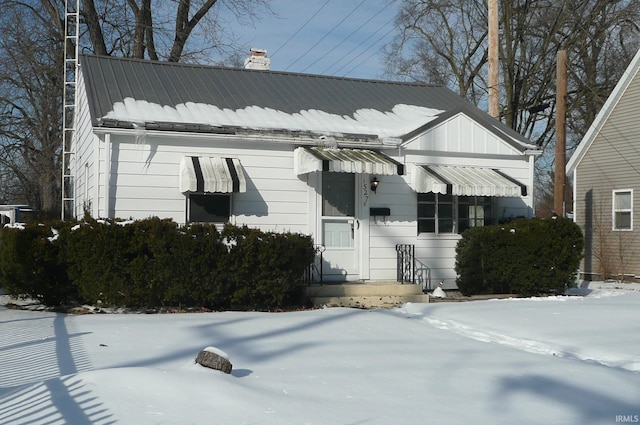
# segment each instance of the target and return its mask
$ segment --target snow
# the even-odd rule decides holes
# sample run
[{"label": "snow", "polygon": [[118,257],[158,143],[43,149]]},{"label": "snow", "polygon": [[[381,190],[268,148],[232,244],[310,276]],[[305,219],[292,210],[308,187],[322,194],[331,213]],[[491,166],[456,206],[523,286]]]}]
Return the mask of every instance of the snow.
[{"label": "snow", "polygon": [[212,347],[210,346],[205,348],[201,351],[209,352],[217,355],[227,360],[231,360],[230,359],[227,353],[220,349],[216,347]]},{"label": "snow", "polygon": [[4,225],[4,228],[12,228],[22,230],[24,230],[26,225],[24,224],[26,223],[15,222],[17,223],[9,223]]},{"label": "snow", "polygon": [[319,110],[303,110],[292,114],[270,108],[251,106],[238,110],[221,109],[215,105],[189,102],[173,106],[161,105],[128,97],[122,102],[116,102],[103,118],[134,123],[144,128],[145,123],[162,122],[219,126],[232,126],[244,128],[250,123],[250,128],[256,130],[279,130],[306,131],[321,134],[362,134],[375,135],[381,139],[398,138],[426,124],[444,111],[420,106],[400,104],[394,106],[391,111],[380,111],[373,109],[361,109],[356,111],[353,116],[338,115]]},{"label": "snow", "polygon": [[[493,300],[458,303],[408,304],[392,310],[367,310],[332,308],[282,313],[236,312],[174,314],[102,314],[66,315],[43,311],[12,310],[0,305],[0,423],[13,424],[362,424],[611,424],[637,421],[640,414],[640,337],[638,331],[640,285],[601,283],[585,285],[573,292],[578,295],[543,298]],[[193,363],[198,352],[208,347],[226,353],[234,368],[229,376]]]},{"label": "snow", "polygon": [[[59,237],[59,231],[56,229],[52,227],[51,226],[51,231],[53,236],[47,238],[49,242],[53,242],[57,240]],[[23,228],[22,230],[24,230]]]}]

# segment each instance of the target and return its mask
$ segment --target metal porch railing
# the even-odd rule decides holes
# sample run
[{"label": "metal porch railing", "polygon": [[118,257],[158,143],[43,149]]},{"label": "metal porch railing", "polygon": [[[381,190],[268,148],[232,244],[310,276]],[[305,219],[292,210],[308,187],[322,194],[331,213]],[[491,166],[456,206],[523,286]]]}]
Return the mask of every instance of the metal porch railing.
[{"label": "metal porch railing", "polygon": [[403,283],[401,284],[408,283],[415,284],[416,274],[415,245],[410,244],[396,244],[397,262],[397,281]]},{"label": "metal porch railing", "polygon": [[315,245],[316,255],[313,262],[310,264],[305,273],[304,279],[304,283],[308,285],[315,283],[323,284],[323,253],[325,250],[325,245]]}]

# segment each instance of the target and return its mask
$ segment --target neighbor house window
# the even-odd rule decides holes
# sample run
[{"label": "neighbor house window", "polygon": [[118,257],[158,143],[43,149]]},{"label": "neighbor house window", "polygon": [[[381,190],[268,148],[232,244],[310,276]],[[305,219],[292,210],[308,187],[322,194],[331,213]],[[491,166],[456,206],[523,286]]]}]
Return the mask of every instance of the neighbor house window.
[{"label": "neighbor house window", "polygon": [[463,196],[455,196],[448,194],[418,193],[418,233],[461,233],[465,230],[471,227],[480,227],[490,223],[491,211],[491,198],[487,197]]},{"label": "neighbor house window", "polygon": [[194,222],[227,223],[229,220],[231,208],[231,195],[224,193],[210,193],[205,194],[190,194],[188,198],[188,222]]},{"label": "neighbor house window", "polygon": [[632,230],[632,219],[633,193],[631,189],[625,190],[614,190],[612,198],[613,200],[613,230]]}]

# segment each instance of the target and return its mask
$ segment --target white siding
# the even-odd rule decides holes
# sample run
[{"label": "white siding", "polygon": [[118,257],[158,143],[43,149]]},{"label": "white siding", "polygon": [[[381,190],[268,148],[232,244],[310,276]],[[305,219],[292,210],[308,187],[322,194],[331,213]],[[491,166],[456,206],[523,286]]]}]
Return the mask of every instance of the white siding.
[{"label": "white siding", "polygon": [[415,139],[411,144],[411,149],[423,151],[436,151],[452,153],[468,153],[492,155],[510,155],[519,154],[513,147],[465,115],[459,114],[429,130]]},{"label": "white siding", "polygon": [[[186,221],[186,196],[179,191],[179,164],[184,156],[220,156],[240,159],[247,182],[247,192],[232,194],[232,223],[268,230],[300,232],[314,236],[321,230],[319,195],[315,186],[320,180],[317,174],[298,176],[294,174],[293,144],[241,140],[224,136],[161,132],[136,134],[121,131],[97,137],[88,130],[88,116],[77,129],[83,141],[79,144],[80,162],[87,171],[100,170],[98,178],[89,176],[94,209],[103,216],[140,219],[152,216],[170,218],[179,223]],[[532,212],[532,186],[533,170],[529,159],[464,116],[460,115],[397,149],[384,152],[405,165],[405,176],[375,176],[381,181],[377,193],[367,192],[367,183],[372,176],[363,175],[358,201],[361,206],[358,221],[365,227],[360,234],[364,249],[360,256],[359,279],[392,280],[396,278],[396,244],[415,244],[419,281],[425,285],[428,278],[432,286],[443,280],[447,288],[455,287],[455,248],[460,236],[455,234],[417,235],[417,195],[410,186],[413,164],[430,164],[487,167],[496,168],[528,186],[528,197],[498,199],[496,207],[503,218],[514,216],[530,216]],[[370,207],[387,207],[392,214],[387,217],[369,217]],[[99,159],[99,167],[91,162],[94,157]],[[83,103],[81,118],[87,108]],[[76,193],[84,192],[79,186]]]},{"label": "white siding", "polygon": [[71,168],[71,173],[75,175],[73,182],[75,196],[74,209],[75,215],[81,217],[85,208],[91,207],[92,214],[95,214],[97,205],[94,199],[97,189],[96,172],[95,167],[97,166],[96,162],[95,151],[97,142],[97,138],[92,132],[91,119],[88,108],[86,91],[81,70],[76,90],[76,106],[74,118],[74,125],[75,131],[73,137],[73,144],[71,148],[73,154],[70,162]]},{"label": "white siding", "polygon": [[[240,159],[247,182],[247,192],[232,194],[232,222],[239,225],[246,225],[268,230],[307,232],[307,184],[293,173],[293,151],[288,145],[274,146],[240,143],[235,140],[220,140],[213,136],[209,138],[180,136],[179,140],[172,134],[162,135],[148,135],[137,141],[133,135],[115,135],[111,137],[111,167],[109,187],[109,216],[136,219],[157,216],[170,218],[179,223],[184,223],[186,219],[186,196],[179,191],[179,176],[180,162],[184,156],[220,156]],[[101,194],[104,190],[105,174],[101,174]],[[104,160],[104,147],[100,156]]]},{"label": "white siding", "polygon": [[[370,196],[369,203],[371,207],[388,207],[391,211],[391,216],[384,218],[371,217],[369,223],[369,236],[371,273],[369,277],[373,280],[396,279],[396,256],[395,245],[400,244],[414,244],[415,248],[418,281],[424,285],[428,283],[433,287],[443,280],[445,288],[455,288],[455,248],[460,237],[456,234],[417,234],[417,195],[410,186],[413,165],[426,164],[493,168],[499,170],[527,186],[527,196],[516,198],[495,198],[494,213],[498,219],[507,219],[520,216],[531,217],[533,212],[533,178],[529,160],[529,156],[520,154],[500,141],[501,147],[491,149],[485,140],[497,143],[493,135],[478,136],[480,142],[474,138],[472,143],[466,142],[466,147],[457,141],[463,139],[455,132],[460,128],[455,125],[448,128],[450,136],[452,131],[456,134],[453,141],[439,141],[439,146],[431,145],[428,152],[421,151],[425,138],[420,136],[400,150],[384,152],[405,164],[405,176],[378,176],[380,183],[377,193]],[[457,155],[452,155],[450,151],[437,152],[441,149],[457,149]],[[478,147],[482,148],[480,153]]]}]

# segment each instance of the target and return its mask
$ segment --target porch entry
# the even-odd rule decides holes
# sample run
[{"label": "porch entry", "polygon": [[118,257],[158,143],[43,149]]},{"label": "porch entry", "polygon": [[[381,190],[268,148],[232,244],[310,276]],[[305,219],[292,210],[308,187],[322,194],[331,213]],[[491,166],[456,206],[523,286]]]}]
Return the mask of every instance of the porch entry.
[{"label": "porch entry", "polygon": [[324,275],[329,280],[355,280],[359,275],[359,251],[361,247],[360,223],[356,199],[356,175],[351,173],[343,173],[325,172],[321,174],[322,185],[321,194],[322,198],[321,205],[321,230],[322,242],[325,248],[323,256],[325,263]]},{"label": "porch entry", "polygon": [[369,178],[373,176],[398,175],[404,174],[404,165],[380,152],[367,149],[339,148],[334,140],[334,146],[319,146],[299,147],[294,150],[294,173],[299,176],[306,175],[310,190],[309,215],[312,232],[316,241],[324,246],[323,259],[323,278],[330,281],[340,281],[369,279],[369,253],[368,198]]}]

